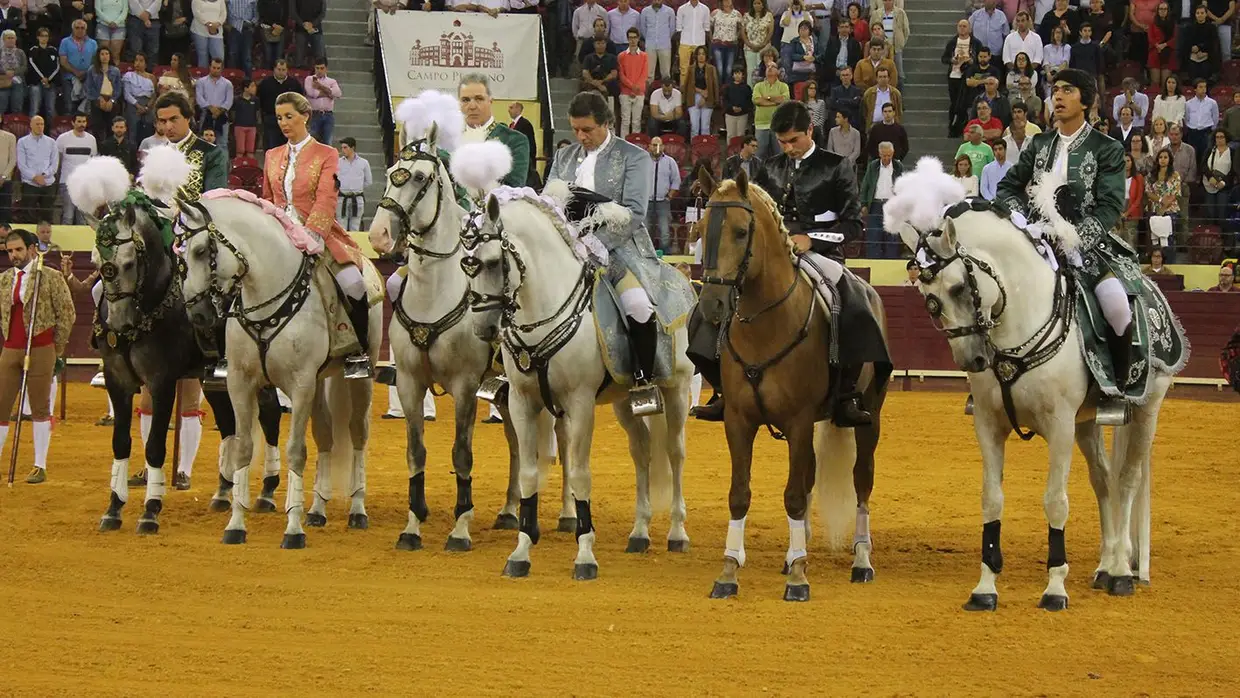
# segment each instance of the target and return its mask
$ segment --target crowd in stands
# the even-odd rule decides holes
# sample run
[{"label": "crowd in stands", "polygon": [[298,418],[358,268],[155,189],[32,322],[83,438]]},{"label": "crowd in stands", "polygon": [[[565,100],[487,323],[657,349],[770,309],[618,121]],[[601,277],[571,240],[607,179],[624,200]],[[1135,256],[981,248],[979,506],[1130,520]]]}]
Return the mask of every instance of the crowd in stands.
[{"label": "crowd in stands", "polygon": [[993,199],[996,183],[1029,146],[1032,136],[1055,125],[1050,89],[1059,70],[1071,66],[1097,75],[1099,96],[1089,114],[1090,124],[1122,142],[1127,150],[1125,212],[1119,233],[1147,258],[1156,250],[1163,262],[1215,263],[1238,248],[1236,232],[1240,229],[1240,160],[1234,159],[1240,137],[1240,61],[1232,60],[1236,0],[965,0],[965,13],[943,50],[951,112],[947,134],[962,140],[953,169],[970,191]]},{"label": "crowd in stands", "polygon": [[113,154],[135,171],[145,151],[164,141],[153,107],[157,97],[172,91],[186,96],[196,108],[194,132],[235,155],[230,184],[257,191],[261,188],[261,151],[285,142],[275,121],[275,98],[286,90],[306,94],[315,110],[310,129],[316,140],[333,145],[333,105],[343,88],[328,74],[322,38],[325,0],[0,0],[0,116],[0,220],[34,221],[48,219],[59,204],[61,223],[82,223],[63,192],[64,181],[76,165],[95,154]]}]

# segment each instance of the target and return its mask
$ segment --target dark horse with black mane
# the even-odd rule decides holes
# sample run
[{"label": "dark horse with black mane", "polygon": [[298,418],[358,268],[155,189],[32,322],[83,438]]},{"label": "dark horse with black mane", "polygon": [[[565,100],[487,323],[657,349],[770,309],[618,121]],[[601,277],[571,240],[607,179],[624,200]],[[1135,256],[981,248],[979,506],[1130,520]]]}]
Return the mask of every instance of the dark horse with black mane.
[{"label": "dark horse with black mane", "polygon": [[[166,484],[163,468],[166,455],[166,439],[180,378],[201,376],[207,361],[187,315],[172,248],[171,225],[154,199],[137,189],[128,189],[128,174],[114,158],[96,158],[80,167],[67,184],[75,205],[85,213],[96,233],[96,251],[101,273],[103,294],[97,305],[91,341],[102,357],[105,386],[115,408],[110,504],[99,525],[101,531],[118,530],[122,524],[121,512],[128,499],[128,475],[134,395],[145,385],[151,393],[153,420],[145,448],[146,484],[145,506],[137,527],[138,533],[157,534]],[[231,404],[225,392],[206,392],[223,440],[237,432]],[[272,394],[270,404],[259,416],[265,432],[278,436],[280,412]],[[211,501],[226,503],[233,484],[220,477],[220,488]],[[274,512],[274,492],[279,475],[264,480],[264,491]]]}]

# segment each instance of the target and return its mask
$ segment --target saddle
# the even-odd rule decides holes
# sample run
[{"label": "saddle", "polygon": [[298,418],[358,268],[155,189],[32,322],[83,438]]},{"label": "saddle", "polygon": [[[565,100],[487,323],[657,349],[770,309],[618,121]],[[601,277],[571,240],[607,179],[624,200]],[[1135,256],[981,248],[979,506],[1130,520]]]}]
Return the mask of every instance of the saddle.
[{"label": "saddle", "polygon": [[[594,324],[604,363],[611,378],[617,384],[628,386],[632,384],[636,366],[628,333],[627,320],[619,300],[619,293],[607,279],[604,270],[597,270],[592,299]],[[679,326],[667,327],[657,322],[658,330],[653,379],[656,383],[670,379],[675,367],[676,347],[673,333]]]},{"label": "saddle", "polygon": [[[329,328],[329,357],[333,359],[351,355],[362,349],[349,316],[350,303],[334,277],[344,267],[329,254],[319,254],[316,260],[312,281],[322,298]],[[361,268],[366,287],[368,302],[372,306],[383,302],[383,287],[380,275],[370,258],[362,258]]]}]

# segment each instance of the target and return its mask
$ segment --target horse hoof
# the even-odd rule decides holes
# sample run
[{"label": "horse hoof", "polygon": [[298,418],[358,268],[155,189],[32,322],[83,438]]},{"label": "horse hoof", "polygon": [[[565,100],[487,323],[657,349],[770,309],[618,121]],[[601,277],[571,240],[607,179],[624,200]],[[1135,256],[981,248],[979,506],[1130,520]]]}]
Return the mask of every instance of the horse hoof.
[{"label": "horse hoof", "polygon": [[1055,612],[1067,609],[1068,605],[1068,599],[1066,596],[1047,594],[1043,594],[1037,608],[1049,611]]},{"label": "horse hoof", "polygon": [[303,532],[298,534],[285,534],[281,543],[281,549],[287,549],[291,550],[296,549],[304,549],[306,546],[306,536]]},{"label": "horse hoof", "polygon": [[598,565],[593,563],[579,563],[574,565],[573,575],[573,579],[577,581],[588,581],[597,579],[598,575]]},{"label": "horse hoof", "polygon": [[563,533],[575,533],[577,529],[577,518],[560,517],[558,521],[557,531]]},{"label": "horse hoof", "polygon": [[507,560],[502,573],[502,576],[513,578],[524,578],[529,576],[531,565],[530,561],[525,561]]},{"label": "horse hoof", "polygon": [[306,514],[305,521],[305,526],[316,527],[324,527],[327,523],[327,517],[324,515],[311,512]]},{"label": "horse hoof", "polygon": [[113,517],[105,515],[101,520],[99,526],[99,532],[110,532],[119,530],[122,526],[122,519],[119,517]]},{"label": "horse hoof", "polygon": [[962,606],[965,611],[995,611],[997,608],[997,594],[981,594],[975,593],[970,595],[968,602]]},{"label": "horse hoof", "polygon": [[405,533],[401,533],[395,546],[396,550],[413,551],[421,550],[423,546],[420,535]]},{"label": "horse hoof", "polygon": [[347,527],[348,529],[357,530],[368,530],[368,516],[365,514],[350,514],[348,518]]},{"label": "horse hoof", "polygon": [[648,551],[650,544],[649,538],[644,538],[630,537],[625,552],[628,553],[644,553]]},{"label": "horse hoof", "polygon": [[858,584],[869,583],[874,580],[874,570],[871,568],[858,568],[854,567],[851,571],[851,583]]},{"label": "horse hoof", "polygon": [[739,591],[739,584],[734,582],[725,583],[719,582],[715,582],[710,593],[710,598],[715,599],[726,599],[736,597]]},{"label": "horse hoof", "polygon": [[246,544],[247,536],[247,531],[244,529],[230,529],[225,531],[222,539],[222,543],[228,545]]},{"label": "horse hoof", "polygon": [[688,552],[690,545],[690,540],[672,539],[667,540],[667,546],[668,552],[677,553],[684,553]]},{"label": "horse hoof", "polygon": [[467,552],[472,550],[472,543],[471,539],[465,538],[457,538],[449,536],[445,543],[444,550],[454,552]]},{"label": "horse hoof", "polygon": [[137,533],[140,535],[153,535],[158,533],[159,529],[159,522],[153,519],[140,519],[137,526]]},{"label": "horse hoof", "polygon": [[786,584],[783,600],[791,602],[807,602],[810,598],[810,588],[808,584]]},{"label": "horse hoof", "polygon": [[510,514],[499,514],[492,527],[493,530],[518,530],[519,526],[518,518],[514,515]]},{"label": "horse hoof", "polygon": [[[231,507],[230,502],[225,498],[212,498],[209,504],[209,511],[215,513],[221,513],[229,511]],[[262,511],[261,506],[261,499],[259,511]]]},{"label": "horse hoof", "polygon": [[276,504],[272,499],[261,497],[256,500],[255,509],[256,513],[275,513],[277,510]]},{"label": "horse hoof", "polygon": [[1111,577],[1108,592],[1111,596],[1132,596],[1135,592],[1135,588],[1134,581],[1132,576],[1122,576],[1118,577]]},{"label": "horse hoof", "polygon": [[1096,590],[1105,590],[1109,588],[1111,581],[1111,576],[1106,571],[1097,571],[1092,584],[1092,588]]}]

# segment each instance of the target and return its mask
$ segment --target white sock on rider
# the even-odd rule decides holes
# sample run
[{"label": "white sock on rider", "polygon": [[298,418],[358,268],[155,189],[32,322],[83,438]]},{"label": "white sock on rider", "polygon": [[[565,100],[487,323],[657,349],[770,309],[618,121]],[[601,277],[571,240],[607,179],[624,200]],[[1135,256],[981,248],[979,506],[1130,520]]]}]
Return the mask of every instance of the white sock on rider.
[{"label": "white sock on rider", "polygon": [[645,323],[650,320],[654,312],[654,306],[646,291],[640,287],[636,287],[621,292],[619,300],[624,313],[638,323]]},{"label": "white sock on rider", "polygon": [[1094,290],[1101,310],[1109,325],[1117,336],[1123,336],[1132,322],[1132,314],[1127,293],[1122,283],[1116,277],[1108,277],[1097,284]]},{"label": "white sock on rider", "polygon": [[335,278],[341,289],[348,298],[355,300],[359,300],[366,295],[365,283],[360,271],[355,265],[349,264],[336,273]]},{"label": "white sock on rider", "polygon": [[179,451],[179,462],[176,470],[188,476],[192,475],[193,464],[199,447],[202,435],[202,423],[200,413],[190,415],[182,415],[181,424]]},{"label": "white sock on rider", "polygon": [[696,373],[691,377],[690,388],[690,406],[692,407],[700,404],[700,399],[703,387],[703,378],[700,373]]},{"label": "white sock on rider", "polygon": [[402,274],[403,268],[398,270],[388,277],[386,281],[386,290],[389,298],[393,303],[396,301],[401,285],[405,278],[405,274]]},{"label": "white sock on rider", "polygon": [[46,469],[47,457],[50,443],[51,429],[51,421],[49,420],[36,421],[32,422],[32,434],[34,449],[34,458],[33,465],[37,468]]},{"label": "white sock on rider", "polygon": [[432,391],[429,388],[424,395],[424,403],[423,407],[424,411],[424,417],[431,417],[433,418],[437,416],[437,410]]},{"label": "white sock on rider", "polygon": [[388,390],[389,398],[389,404],[387,412],[388,414],[399,417],[404,417],[403,409],[400,403],[398,389],[394,386],[389,386]]},{"label": "white sock on rider", "polygon": [[144,447],[145,448],[151,429],[153,415],[143,412],[139,414],[140,430],[140,437]]}]

